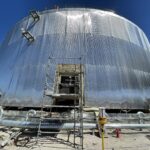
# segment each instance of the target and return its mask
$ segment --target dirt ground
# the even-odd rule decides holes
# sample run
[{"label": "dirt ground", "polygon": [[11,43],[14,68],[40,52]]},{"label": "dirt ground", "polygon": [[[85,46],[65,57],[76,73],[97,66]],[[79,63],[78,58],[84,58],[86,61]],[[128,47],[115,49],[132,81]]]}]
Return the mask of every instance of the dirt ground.
[{"label": "dirt ground", "polygon": [[[15,146],[14,142],[13,140],[9,141],[7,145],[1,149],[8,150],[24,150],[28,149],[39,150],[72,150],[77,149],[77,145],[75,149],[74,147],[73,140],[74,139],[72,134],[71,137],[70,135],[69,142],[67,142],[67,135],[59,134],[58,134],[56,138],[48,136],[39,136],[39,138],[37,138],[36,134],[31,133],[29,134],[22,134],[19,139],[19,142],[15,143],[19,146]],[[150,130],[144,129],[146,130],[141,131],[137,130],[130,130],[124,129],[122,130],[121,131],[120,138],[116,138],[116,134],[112,131],[114,130],[109,130],[108,133],[107,137],[105,137],[105,150],[150,150]],[[97,136],[90,133],[85,133],[84,136],[84,149],[87,150],[101,150],[101,140],[102,139]],[[7,141],[8,137],[8,132],[7,132],[3,130],[0,133],[1,142],[4,141],[4,137]],[[80,140],[78,136],[76,139],[76,143],[79,143]]]}]

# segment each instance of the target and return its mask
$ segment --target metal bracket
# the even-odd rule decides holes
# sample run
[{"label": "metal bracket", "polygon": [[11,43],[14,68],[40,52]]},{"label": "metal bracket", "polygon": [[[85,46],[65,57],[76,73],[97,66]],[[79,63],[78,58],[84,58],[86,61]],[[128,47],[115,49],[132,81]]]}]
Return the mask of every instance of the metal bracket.
[{"label": "metal bracket", "polygon": [[30,16],[34,19],[32,20],[36,21],[40,20],[40,17],[37,11],[33,10],[34,11],[30,11]]},{"label": "metal bracket", "polygon": [[22,33],[22,34],[29,42],[33,42],[35,39],[33,35],[28,31],[27,31],[23,28],[21,29]]}]

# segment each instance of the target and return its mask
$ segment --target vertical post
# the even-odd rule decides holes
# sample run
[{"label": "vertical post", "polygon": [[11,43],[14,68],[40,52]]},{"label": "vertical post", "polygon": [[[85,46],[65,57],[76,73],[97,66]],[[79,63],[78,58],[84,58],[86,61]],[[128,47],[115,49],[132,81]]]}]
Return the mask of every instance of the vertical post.
[{"label": "vertical post", "polygon": [[[139,121],[139,124],[143,124],[144,123],[143,116],[144,118],[144,113],[140,111],[138,112],[137,113],[139,119],[138,123]],[[142,128],[138,129],[141,131],[142,131]]]},{"label": "vertical post", "polygon": [[75,147],[75,141],[76,143],[75,138],[76,138],[75,135],[76,122],[76,117],[75,110],[76,100],[74,100],[74,149]]},{"label": "vertical post", "polygon": [[105,135],[104,130],[104,126],[107,122],[106,113],[105,112],[105,108],[104,107],[100,107],[99,110],[99,123],[101,127],[101,132],[102,136],[101,134],[102,140],[102,150],[106,149],[105,148],[104,141],[104,133]]},{"label": "vertical post", "polygon": [[[84,92],[83,87],[84,87],[83,84],[83,71],[81,62],[80,63],[80,102],[79,100],[80,106],[80,141],[81,149],[83,150],[83,99],[84,95],[83,90]],[[81,61],[81,57],[80,60]]]},{"label": "vertical post", "polygon": [[101,133],[102,131],[102,150],[106,149],[104,147],[104,126],[102,126],[101,131],[102,129]]},{"label": "vertical post", "polygon": [[[76,111],[75,113],[76,107],[75,109],[76,103],[76,97],[74,100],[74,147],[75,149],[76,139],[76,134],[75,136],[76,128]],[[75,80],[75,86],[74,84],[75,90],[75,94],[77,94],[76,87],[76,78]],[[75,67],[75,71],[74,71],[76,74],[76,64]]]}]

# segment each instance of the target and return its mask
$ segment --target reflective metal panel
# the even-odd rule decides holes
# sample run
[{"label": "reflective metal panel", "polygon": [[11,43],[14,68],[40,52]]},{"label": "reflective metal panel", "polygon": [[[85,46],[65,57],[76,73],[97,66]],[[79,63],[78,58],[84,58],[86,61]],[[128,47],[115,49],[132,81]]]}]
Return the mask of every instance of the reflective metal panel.
[{"label": "reflective metal panel", "polygon": [[[42,103],[44,86],[47,85],[49,89],[53,91],[53,86],[56,67],[57,64],[84,64],[85,72],[85,93],[86,105],[93,106],[105,106],[108,108],[147,108],[150,97],[150,45],[143,31],[134,24],[126,19],[113,13],[94,9],[83,9],[77,8],[75,9],[69,9],[51,10],[40,12],[40,20],[34,21],[32,17],[28,16],[16,24],[12,30],[8,34],[5,40],[0,47],[0,90],[3,94],[0,103],[0,105],[32,107],[39,107]],[[22,28],[29,32],[34,38],[34,42],[29,42],[22,34]],[[50,99],[46,98],[44,101],[46,105],[51,103]],[[46,72],[48,72],[48,80],[46,80]]]}]

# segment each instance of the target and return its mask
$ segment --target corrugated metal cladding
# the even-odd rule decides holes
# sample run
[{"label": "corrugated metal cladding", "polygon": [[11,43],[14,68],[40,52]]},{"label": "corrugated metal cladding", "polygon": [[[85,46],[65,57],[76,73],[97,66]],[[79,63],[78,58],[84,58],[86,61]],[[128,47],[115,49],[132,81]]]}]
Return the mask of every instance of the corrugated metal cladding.
[{"label": "corrugated metal cladding", "polygon": [[[108,108],[146,108],[150,97],[150,47],[149,42],[142,30],[130,21],[111,12],[101,11],[102,10],[73,8],[71,9],[49,10],[40,13],[40,19],[38,22],[34,22],[32,17],[28,16],[16,24],[14,28],[9,32],[5,40],[0,48],[0,90],[2,94],[0,105],[33,107],[40,106],[42,103],[43,92],[46,80],[46,69],[49,73],[47,84],[52,91],[56,66],[58,64],[84,64],[85,74],[85,93],[86,105],[91,106],[105,106]],[[30,43],[22,36],[21,29],[23,28],[30,32],[35,38],[34,42]],[[45,98],[45,103],[51,103],[51,99]],[[54,57],[50,59],[48,66],[48,57]]]}]

